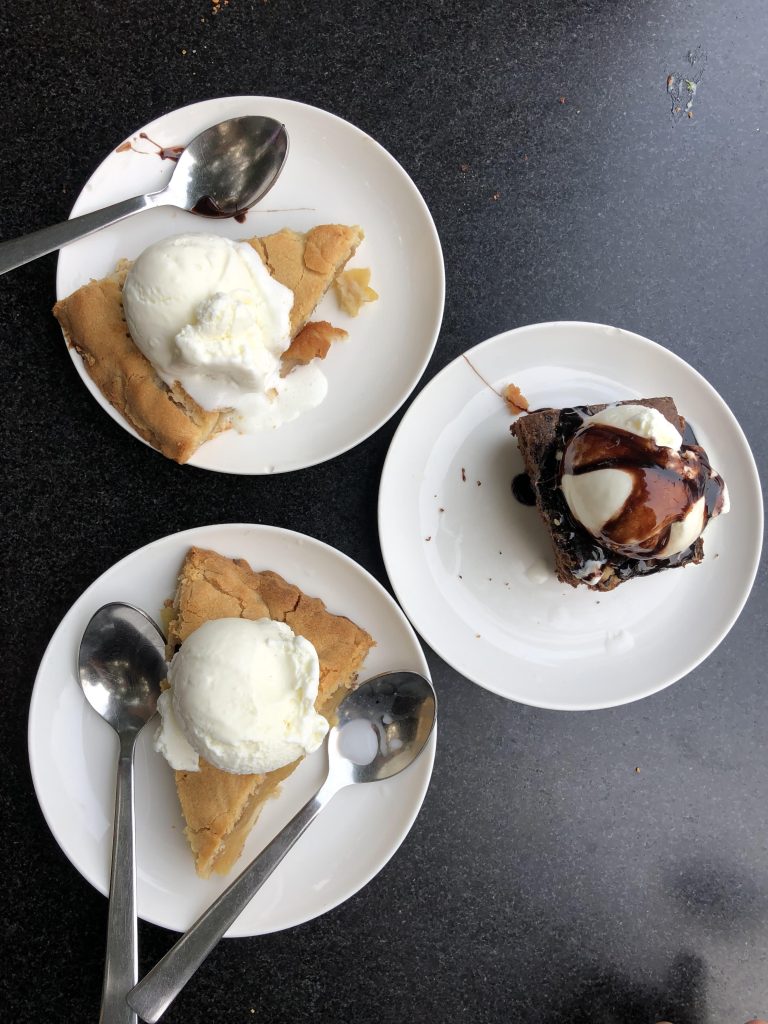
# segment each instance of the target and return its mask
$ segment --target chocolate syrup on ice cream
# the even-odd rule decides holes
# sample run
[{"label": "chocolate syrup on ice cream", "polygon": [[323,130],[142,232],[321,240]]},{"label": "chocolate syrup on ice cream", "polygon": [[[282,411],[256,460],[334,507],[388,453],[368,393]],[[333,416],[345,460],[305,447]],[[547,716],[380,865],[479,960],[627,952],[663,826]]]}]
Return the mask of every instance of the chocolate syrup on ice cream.
[{"label": "chocolate syrup on ice cream", "polygon": [[657,445],[653,440],[612,425],[592,423],[576,432],[566,445],[560,465],[560,480],[566,474],[576,476],[602,469],[617,469],[631,478],[631,490],[622,507],[601,529],[597,539],[607,547],[630,557],[655,558],[667,546],[672,525],[683,520],[703,496],[705,508],[703,526],[722,509],[724,495],[723,480],[712,471],[707,455],[700,446],[683,444],[680,451]]},{"label": "chocolate syrup on ice cream", "polygon": [[[598,580],[606,568],[622,581],[636,577],[650,575],[667,568],[684,565],[701,558],[701,541],[697,540],[685,550],[666,558],[640,557],[629,557],[614,551],[594,538],[572,515],[560,486],[563,459],[569,442],[584,423],[589,410],[582,407],[560,409],[554,442],[544,454],[536,483],[540,505],[550,527],[554,543],[567,555],[573,575],[588,581]],[[708,516],[714,515],[718,504],[717,490],[722,503],[722,482],[718,476],[716,486],[707,496]],[[685,431],[683,450],[693,449],[707,457],[695,442],[695,434]]]},{"label": "chocolate syrup on ice cream", "polygon": [[[202,197],[197,201],[192,209],[192,212],[209,217],[226,217],[230,215],[225,213],[211,196],[207,195]],[[244,223],[248,211],[244,210],[234,214],[234,219],[239,223]]]}]

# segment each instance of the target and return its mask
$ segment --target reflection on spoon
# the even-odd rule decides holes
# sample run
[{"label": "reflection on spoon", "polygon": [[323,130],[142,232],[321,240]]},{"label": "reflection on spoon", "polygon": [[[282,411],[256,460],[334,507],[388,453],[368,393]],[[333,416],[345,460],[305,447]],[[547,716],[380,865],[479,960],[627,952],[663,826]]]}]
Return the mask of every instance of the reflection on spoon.
[{"label": "reflection on spoon", "polygon": [[[128,995],[128,1003],[149,1024],[158,1020],[220,939],[318,814],[339,791],[348,786],[388,779],[407,768],[422,752],[431,734],[436,718],[436,697],[430,682],[420,675],[410,672],[391,672],[372,678],[350,693],[339,706],[337,723],[327,735],[328,773],[319,790],[204,913],[150,972]],[[351,744],[354,757],[347,753]]]},{"label": "reflection on spoon", "polygon": [[157,625],[140,609],[121,603],[110,603],[99,609],[90,620],[81,640],[78,661],[79,678],[85,697],[97,713],[117,732],[120,742],[117,776],[108,918],[107,944],[100,1019],[115,1024],[135,1024],[136,1018],[125,1002],[125,995],[137,979],[137,931],[136,926],[133,773],[133,759],[135,743],[141,729],[155,713],[161,682],[166,676],[165,641]]}]

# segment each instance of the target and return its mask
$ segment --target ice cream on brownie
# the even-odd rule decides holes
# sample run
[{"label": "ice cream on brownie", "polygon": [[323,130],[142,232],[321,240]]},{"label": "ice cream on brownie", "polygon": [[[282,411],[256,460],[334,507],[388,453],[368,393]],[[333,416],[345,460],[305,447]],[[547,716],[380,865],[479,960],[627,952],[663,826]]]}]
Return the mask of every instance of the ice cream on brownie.
[{"label": "ice cream on brownie", "polygon": [[711,518],[728,511],[728,493],[722,478],[712,470],[706,453],[692,438],[684,439],[685,423],[670,397],[594,406],[538,410],[519,419],[511,428],[519,443],[536,498],[537,507],[549,529],[555,547],[557,577],[574,586],[583,583],[595,589],[608,590],[633,577],[702,560],[703,552],[702,532]]}]

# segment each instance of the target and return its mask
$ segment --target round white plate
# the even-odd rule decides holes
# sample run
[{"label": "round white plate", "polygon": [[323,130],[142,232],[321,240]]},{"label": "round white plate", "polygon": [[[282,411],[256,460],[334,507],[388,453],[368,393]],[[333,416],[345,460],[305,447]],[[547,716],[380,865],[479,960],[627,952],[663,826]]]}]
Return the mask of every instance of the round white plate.
[{"label": "round white plate", "polygon": [[[762,531],[762,502],[755,464],[743,432],[723,400],[697,372],[668,350],[635,334],[603,325],[561,322],[527,326],[490,338],[447,366],[419,395],[400,424],[385,462],[379,496],[379,532],[386,568],[399,600],[417,630],[438,654],[469,679],[511,700],[552,709],[594,709],[618,705],[651,694],[683,676],[706,657],[726,635],[747,599],[759,560]],[[511,481],[524,465],[509,428],[513,418],[500,398],[480,380],[467,361],[496,389],[515,382],[529,400],[531,409],[671,395],[728,484],[732,505],[731,513],[710,523],[705,536],[705,558],[702,564],[627,582],[608,594],[570,588],[555,579],[549,538],[535,509],[522,506],[511,493]]]},{"label": "round white plate", "polygon": [[[41,662],[31,701],[28,738],[31,769],[37,797],[51,831],[69,860],[101,892],[107,894],[118,738],[83,699],[75,669],[80,638],[92,614],[106,602],[118,600],[139,605],[159,622],[164,601],[173,596],[177,574],[190,545],[208,547],[230,557],[243,557],[255,568],[271,568],[310,594],[320,596],[332,612],[350,615],[378,641],[366,659],[362,679],[394,668],[429,674],[419,642],[397,604],[367,572],[336,549],[298,533],[267,526],[231,524],[189,530],[157,541],[129,555],[97,579],[70,609],[55,633]],[[421,757],[401,775],[381,783],[347,789],[338,794],[235,922],[227,935],[248,936],[285,929],[319,916],[353,895],[384,866],[408,833],[422,804],[432,772],[436,740],[434,733]],[[136,749],[136,830],[138,914],[145,920],[179,932],[186,929],[238,873],[202,881],[195,872],[174,787],[173,773],[152,747],[154,728],[151,723],[140,735]],[[268,802],[248,840],[238,865],[242,867],[280,830],[316,789],[322,776],[323,753],[309,756],[283,785],[280,797]]]},{"label": "round white plate", "polygon": [[[315,315],[349,331],[348,340],[334,344],[322,365],[330,386],[323,404],[278,429],[244,437],[230,430],[202,446],[188,464],[206,469],[239,474],[259,474],[296,470],[328,460],[360,443],[393,415],[417,384],[435,347],[444,305],[444,265],[435,225],[419,192],[402,167],[372,138],[343,120],[322,110],[290,100],[247,96],[214,99],[190,105],[158,118],[130,137],[133,148],[116,147],[92,175],[74,205],[71,216],[81,215],[131,196],[157,190],[166,184],[176,164],[160,158],[149,140],[139,138],[141,131],[162,146],[184,145],[206,127],[233,116],[268,115],[285,123],[291,143],[287,162],[274,188],[241,224],[233,220],[213,220],[165,207],[142,213],[60,250],[56,296],[62,299],[90,279],[110,274],[119,258],[135,258],[148,244],[180,232],[212,232],[234,238],[268,234],[286,227],[301,231],[322,223],[361,224],[366,236],[349,266],[369,267],[379,300],[364,307],[355,319],[342,313],[333,294],[325,296]],[[94,385],[76,351],[70,353],[83,381],[101,406],[128,431],[139,437]]]}]

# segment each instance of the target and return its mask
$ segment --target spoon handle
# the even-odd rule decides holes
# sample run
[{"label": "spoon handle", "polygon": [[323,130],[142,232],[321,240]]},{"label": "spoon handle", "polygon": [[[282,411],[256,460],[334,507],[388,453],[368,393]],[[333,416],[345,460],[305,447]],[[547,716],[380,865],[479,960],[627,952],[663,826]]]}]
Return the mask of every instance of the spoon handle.
[{"label": "spoon handle", "polygon": [[199,918],[158,963],[128,995],[127,1000],[144,1021],[155,1024],[214,947],[318,814],[341,787],[327,780],[320,789],[298,812],[285,827],[254,859],[235,880]]},{"label": "spoon handle", "polygon": [[13,240],[0,243],[0,276],[18,267],[76,240],[153,206],[158,205],[156,200],[159,193],[131,198],[110,206],[25,235]]},{"label": "spoon handle", "polygon": [[118,759],[109,901],[106,953],[99,1024],[136,1024],[136,1016],[125,1001],[126,994],[135,983],[138,975],[135,893],[133,758],[135,734],[121,736],[120,755]]}]

